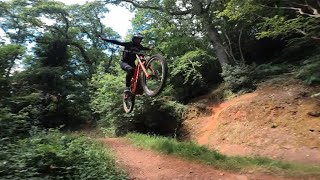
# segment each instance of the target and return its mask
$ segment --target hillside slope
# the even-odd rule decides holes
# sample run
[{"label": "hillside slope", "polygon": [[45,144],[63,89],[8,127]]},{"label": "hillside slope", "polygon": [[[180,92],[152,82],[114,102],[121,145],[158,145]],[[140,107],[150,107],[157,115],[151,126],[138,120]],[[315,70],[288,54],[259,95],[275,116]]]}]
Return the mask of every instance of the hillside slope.
[{"label": "hillside slope", "polygon": [[[225,102],[215,103],[213,101],[215,93],[209,94],[195,100],[190,106],[189,114],[183,124],[183,138],[192,140],[200,144],[230,155],[253,155],[264,156],[276,159],[295,161],[314,164],[320,164],[320,97],[310,97],[313,95],[320,92],[320,87],[308,87],[298,80],[282,76],[259,84],[258,89],[254,92],[242,95]],[[203,109],[208,109],[204,113]]]}]

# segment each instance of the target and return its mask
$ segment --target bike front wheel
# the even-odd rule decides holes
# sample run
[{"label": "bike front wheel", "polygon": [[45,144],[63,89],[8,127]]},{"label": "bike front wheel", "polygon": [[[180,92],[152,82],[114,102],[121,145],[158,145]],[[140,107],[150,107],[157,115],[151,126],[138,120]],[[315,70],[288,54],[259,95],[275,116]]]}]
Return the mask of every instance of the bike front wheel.
[{"label": "bike front wheel", "polygon": [[150,76],[148,78],[143,72],[142,77],[142,79],[141,84],[145,93],[149,96],[153,97],[159,94],[163,89],[164,88],[167,77],[168,70],[167,63],[164,57],[160,55],[155,55],[151,57],[151,58],[147,60],[145,65],[147,72]]},{"label": "bike front wheel", "polygon": [[131,94],[124,94],[123,97],[123,106],[125,113],[128,113],[132,112],[132,111],[134,107],[135,99],[135,95],[134,95],[130,93]]}]

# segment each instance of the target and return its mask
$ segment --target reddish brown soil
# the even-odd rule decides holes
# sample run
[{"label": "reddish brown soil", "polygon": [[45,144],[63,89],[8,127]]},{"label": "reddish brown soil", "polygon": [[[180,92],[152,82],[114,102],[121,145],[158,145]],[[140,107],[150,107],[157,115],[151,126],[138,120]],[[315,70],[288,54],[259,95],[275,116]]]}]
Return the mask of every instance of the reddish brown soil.
[{"label": "reddish brown soil", "polygon": [[223,180],[225,179],[232,180],[263,179],[269,180],[278,179],[285,179],[280,177],[274,177],[266,175],[248,174],[237,174],[214,169],[214,168],[205,165],[187,161],[172,156],[166,155],[151,151],[142,149],[129,144],[125,139],[117,138],[111,138],[107,139],[100,139],[100,141],[104,143],[112,149],[117,159],[116,163],[126,171],[129,175],[130,179],[153,180],[165,180],[169,179],[186,180],[190,179],[191,180],[195,179],[200,180],[219,179]]},{"label": "reddish brown soil", "polygon": [[194,111],[195,108],[191,106],[191,114],[184,123],[184,130],[187,131],[187,138],[228,155],[254,155],[265,156],[276,159],[295,161],[320,165],[320,97],[311,97],[311,95],[320,92],[320,87],[307,87],[298,81],[289,78],[269,81],[261,84],[259,89],[254,92],[243,95],[225,102],[215,104],[210,101],[210,95],[205,96],[194,102],[202,105],[200,107],[207,106],[212,115],[205,115]]}]

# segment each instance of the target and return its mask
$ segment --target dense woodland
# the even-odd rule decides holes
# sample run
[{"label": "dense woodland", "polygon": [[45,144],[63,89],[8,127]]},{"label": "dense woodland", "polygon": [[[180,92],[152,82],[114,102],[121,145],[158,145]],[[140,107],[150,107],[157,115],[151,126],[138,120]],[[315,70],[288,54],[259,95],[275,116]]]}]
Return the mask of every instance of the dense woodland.
[{"label": "dense woodland", "polygon": [[[81,179],[96,178],[105,179],[108,161],[102,162],[95,160],[105,156],[100,147],[90,141],[60,133],[90,126],[100,129],[105,135],[121,135],[131,131],[173,136],[177,136],[187,103],[193,98],[204,94],[218,86],[223,86],[222,99],[232,94],[254,91],[257,82],[271,76],[287,73],[302,80],[308,85],[320,84],[320,0],[295,0],[291,1],[279,0],[166,0],[162,1],[152,0],[143,1],[127,0],[104,0],[90,1],[83,5],[66,5],[60,2],[49,0],[1,0],[0,5],[0,26],[4,34],[0,40],[0,177],[15,179],[38,177],[56,178],[77,177]],[[145,37],[142,44],[154,44],[156,48],[151,53],[161,53],[168,61],[170,74],[164,92],[155,98],[138,96],[134,113],[124,114],[122,107],[122,97],[125,73],[118,67],[121,56],[119,47],[101,41],[97,36],[101,34],[111,39],[120,39],[119,34],[100,22],[108,11],[106,4],[124,6],[136,13],[132,23],[132,28],[125,39],[130,40],[130,33],[141,32]],[[120,171],[116,170],[111,172],[115,179],[123,177]]]}]

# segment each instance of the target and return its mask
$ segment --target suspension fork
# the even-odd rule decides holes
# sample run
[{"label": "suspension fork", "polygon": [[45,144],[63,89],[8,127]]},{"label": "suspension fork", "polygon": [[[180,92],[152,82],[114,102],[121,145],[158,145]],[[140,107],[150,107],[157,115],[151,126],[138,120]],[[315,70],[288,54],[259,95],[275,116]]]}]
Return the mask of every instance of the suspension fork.
[{"label": "suspension fork", "polygon": [[139,56],[136,54],[137,60],[138,58],[138,64],[139,62],[140,66],[146,77],[147,78],[149,78],[150,75],[148,74],[146,69],[144,65],[144,62],[143,64]]}]

